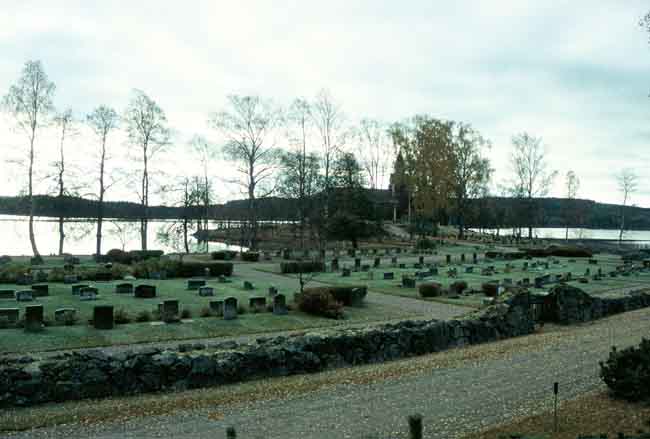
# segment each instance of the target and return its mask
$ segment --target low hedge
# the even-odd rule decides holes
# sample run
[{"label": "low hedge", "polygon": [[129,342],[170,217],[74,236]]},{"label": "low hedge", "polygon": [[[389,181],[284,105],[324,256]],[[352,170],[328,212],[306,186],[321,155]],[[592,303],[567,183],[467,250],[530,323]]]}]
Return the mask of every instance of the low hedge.
[{"label": "low hedge", "polygon": [[442,285],[438,283],[434,282],[429,282],[427,283],[423,283],[418,286],[418,291],[421,297],[436,297],[441,296],[443,292]]},{"label": "low hedge", "polygon": [[133,275],[139,278],[148,278],[151,273],[164,272],[170,278],[185,278],[205,275],[205,269],[209,267],[211,276],[231,276],[233,272],[233,264],[229,262],[184,262],[172,260],[149,259],[138,263],[134,263],[132,267]]},{"label": "low hedge", "polygon": [[534,257],[548,257],[552,256],[559,257],[568,257],[575,258],[579,257],[584,258],[590,258],[593,256],[593,252],[589,248],[569,245],[552,245],[544,248],[530,248],[524,249],[527,256]]},{"label": "low hedge", "polygon": [[111,249],[102,257],[97,260],[103,262],[108,262],[124,264],[128,265],[133,262],[133,256],[128,252],[124,251],[120,249]]},{"label": "low hedge", "polygon": [[231,260],[235,258],[237,254],[237,252],[236,251],[226,250],[221,250],[219,251],[215,251],[211,253],[211,256],[212,260]]},{"label": "low hedge", "polygon": [[450,292],[454,294],[462,294],[468,287],[468,283],[465,281],[460,280],[452,283],[449,288]]},{"label": "low hedge", "polygon": [[128,255],[131,257],[133,261],[143,261],[151,259],[157,259],[163,256],[164,252],[161,250],[133,250],[128,252]]},{"label": "low hedge", "polygon": [[643,338],[638,347],[633,346],[619,351],[613,346],[608,359],[604,362],[600,362],[600,373],[601,377],[610,390],[613,396],[634,402],[639,401],[650,402],[650,339]]},{"label": "low hedge", "polygon": [[252,252],[248,251],[250,252],[245,252],[241,253],[241,259],[242,261],[251,262],[258,262],[260,258],[260,254],[257,252]]},{"label": "low hedge", "polygon": [[290,261],[286,262],[282,262],[280,265],[281,271],[284,274],[308,273],[317,272],[321,272],[325,271],[325,266],[324,262],[320,261]]},{"label": "low hedge", "polygon": [[309,292],[324,291],[332,295],[335,300],[345,306],[361,306],[367,294],[367,287],[363,285],[351,285],[349,286],[330,286],[306,288],[303,292]]},{"label": "low hedge", "polygon": [[327,288],[313,288],[309,289],[305,289],[301,294],[296,294],[296,303],[299,309],[306,313],[331,318],[338,319],[343,318],[343,305],[339,300],[338,302]]}]

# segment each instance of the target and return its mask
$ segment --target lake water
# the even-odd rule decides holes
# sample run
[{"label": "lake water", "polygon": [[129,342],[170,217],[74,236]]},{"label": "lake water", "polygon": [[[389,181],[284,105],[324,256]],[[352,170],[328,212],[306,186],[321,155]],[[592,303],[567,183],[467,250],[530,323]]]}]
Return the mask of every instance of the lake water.
[{"label": "lake water", "polygon": [[[0,255],[32,255],[31,246],[29,241],[27,217],[4,215],[0,215]],[[114,248],[131,250],[140,249],[139,228],[139,222],[125,221],[104,221],[103,232],[102,248],[104,252]],[[95,243],[96,223],[91,221],[78,220],[66,222],[65,230],[66,236],[63,252],[75,254],[93,254],[95,249]],[[52,218],[36,218],[34,223],[36,243],[40,253],[44,255],[56,254],[58,250],[58,222]],[[159,249],[168,252],[176,252],[181,249],[171,245],[165,245],[156,238],[157,232],[164,230],[171,225],[172,221],[157,221],[149,221],[149,235],[148,248],[153,249]],[[224,249],[239,250],[239,246],[230,246],[220,243],[209,243],[209,251]],[[189,237],[191,251],[205,251],[205,244],[199,244],[196,239]],[[208,226],[217,228],[216,222]],[[189,233],[193,233],[196,229],[192,228]]]},{"label": "lake water", "polygon": [[[605,229],[569,228],[569,239],[592,239],[618,241],[619,230]],[[637,231],[631,230],[624,233],[623,238],[626,243],[634,245],[646,246],[650,246],[650,231]],[[533,228],[533,235],[538,238],[547,239],[565,239],[566,228]],[[513,229],[500,229],[500,236],[513,235]],[[522,235],[528,237],[528,228],[522,230]],[[496,230],[483,230],[487,233],[496,233]]]}]

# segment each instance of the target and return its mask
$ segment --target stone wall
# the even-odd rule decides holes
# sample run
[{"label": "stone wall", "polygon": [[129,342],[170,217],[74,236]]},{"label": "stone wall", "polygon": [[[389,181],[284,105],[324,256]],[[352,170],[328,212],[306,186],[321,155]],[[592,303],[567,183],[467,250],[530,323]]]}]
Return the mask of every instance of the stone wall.
[{"label": "stone wall", "polygon": [[[188,344],[179,346],[177,350],[150,349],[145,351],[105,354],[101,349],[76,353],[67,353],[44,359],[29,357],[10,360],[0,360],[0,407],[33,405],[42,403],[205,387],[269,377],[318,372],[328,368],[381,362],[440,351],[456,347],[494,341],[529,334],[534,331],[535,323],[530,316],[530,299],[527,294],[520,294],[505,301],[476,312],[464,320],[440,321],[406,321],[360,329],[325,330],[292,337],[278,336],[258,339],[250,343],[225,342],[206,345]],[[626,298],[620,310],[650,305],[650,296],[644,295],[644,299]]]}]

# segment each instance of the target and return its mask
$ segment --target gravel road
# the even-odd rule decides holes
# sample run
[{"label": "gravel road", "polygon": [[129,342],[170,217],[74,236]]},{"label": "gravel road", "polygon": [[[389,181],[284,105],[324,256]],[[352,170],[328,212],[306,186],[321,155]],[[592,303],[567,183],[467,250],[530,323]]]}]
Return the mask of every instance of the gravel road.
[{"label": "gravel road", "polygon": [[[8,436],[14,438],[101,438],[106,439],[176,437],[187,439],[225,437],[226,426],[236,425],[239,438],[407,438],[405,416],[421,412],[425,421],[425,438],[453,438],[495,423],[547,409],[551,402],[553,381],[559,381],[561,399],[568,399],[602,387],[598,374],[598,361],[605,358],[613,342],[620,347],[638,343],[642,337],[650,335],[650,310],[641,310],[580,326],[550,330],[544,333],[379,365],[338,370],[310,376],[284,378],[288,389],[297,381],[320,380],[320,375],[328,375],[332,385],[301,391],[288,391],[284,394],[271,394],[272,379],[255,383],[259,390],[245,401],[237,400],[209,406],[188,403],[193,397],[193,391],[175,397],[184,400],[183,407],[158,416],[134,417],[88,425],[66,425],[23,432]],[[218,390],[222,393],[236,395],[238,386],[252,386],[248,383]],[[45,417],[48,410],[72,410],[55,406],[37,409]],[[29,411],[16,411],[0,417],[24,414]],[[76,410],[83,414],[84,406],[77,403]]]}]

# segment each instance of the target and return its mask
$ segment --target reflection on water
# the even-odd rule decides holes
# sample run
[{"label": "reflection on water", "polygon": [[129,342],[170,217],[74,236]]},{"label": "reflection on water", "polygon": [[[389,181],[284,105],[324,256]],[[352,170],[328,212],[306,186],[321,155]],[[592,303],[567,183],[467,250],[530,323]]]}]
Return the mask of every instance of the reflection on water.
[{"label": "reflection on water", "polygon": [[[0,255],[32,255],[31,246],[29,241],[27,217],[0,215]],[[139,221],[113,221],[105,220],[103,228],[102,250],[107,251],[113,248],[131,250],[140,248]],[[75,254],[90,254],[94,253],[96,242],[96,226],[95,222],[84,220],[74,220],[65,222],[65,231],[66,237],[63,252]],[[54,218],[38,218],[34,224],[36,243],[41,254],[45,255],[56,254],[58,250],[58,224]],[[182,251],[181,245],[169,245],[162,242],[157,238],[158,233],[169,227],[172,221],[152,220],[149,224],[149,248],[163,250],[167,253]],[[206,252],[205,243],[198,243],[196,239],[190,236],[190,251]],[[209,243],[208,251],[224,249],[239,250],[238,246],[230,246],[220,243]],[[197,229],[193,228],[189,231],[190,235]],[[209,226],[216,227],[216,223]]]},{"label": "reflection on water", "polygon": [[[617,241],[619,237],[619,231],[610,229],[569,228],[568,239],[592,239]],[[566,235],[566,228],[533,228],[533,237],[545,239],[564,239]],[[628,244],[646,245],[650,244],[650,231],[633,231],[631,230],[624,233],[623,238]],[[514,234],[512,229],[501,229],[499,233],[502,237]],[[522,235],[528,237],[528,228],[522,230]],[[487,233],[496,233],[495,229],[483,229]]]}]

